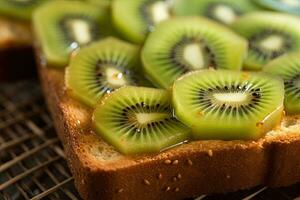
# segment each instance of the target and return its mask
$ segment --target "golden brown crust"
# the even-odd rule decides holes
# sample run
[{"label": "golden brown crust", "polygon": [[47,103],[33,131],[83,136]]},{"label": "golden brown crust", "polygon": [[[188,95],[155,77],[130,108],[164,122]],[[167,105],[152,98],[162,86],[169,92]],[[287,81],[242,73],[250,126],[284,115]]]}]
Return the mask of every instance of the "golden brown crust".
[{"label": "golden brown crust", "polygon": [[160,199],[180,199],[198,196],[202,194],[222,193],[244,189],[264,184],[272,186],[288,185],[300,181],[300,160],[296,155],[300,153],[300,139],[298,128],[285,135],[281,130],[257,141],[199,141],[187,143],[158,154],[133,157],[126,157],[118,153],[94,134],[90,127],[90,110],[69,97],[63,90],[64,86],[63,81],[64,75],[62,71],[50,68],[40,67],[39,71],[47,102],[53,117],[57,131],[64,145],[69,165],[74,176],[76,186],[83,198],[88,200],[107,199],[141,199],[145,200]]},{"label": "golden brown crust", "polygon": [[27,23],[21,22],[6,18],[0,17],[0,49],[11,48],[15,48],[27,46],[31,46],[32,42],[32,36],[30,28],[30,25]]}]

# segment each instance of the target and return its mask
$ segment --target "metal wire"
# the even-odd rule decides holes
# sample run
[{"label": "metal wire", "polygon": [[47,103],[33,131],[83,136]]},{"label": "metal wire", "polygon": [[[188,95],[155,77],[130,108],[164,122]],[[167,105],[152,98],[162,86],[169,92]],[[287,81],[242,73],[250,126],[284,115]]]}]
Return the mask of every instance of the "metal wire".
[{"label": "metal wire", "polygon": [[33,81],[27,81],[9,85],[2,85],[0,88],[0,200],[43,199],[49,199],[53,200],[60,199],[69,199],[76,200],[80,199],[73,185],[73,179],[67,167],[62,148],[60,143],[55,134],[51,120],[45,108],[39,87],[37,83]]},{"label": "metal wire", "polygon": [[[24,81],[18,83],[3,85],[0,86],[0,200],[36,200],[40,199],[61,200],[69,199],[74,200],[79,200],[80,198],[73,185],[73,178],[67,167],[62,147],[55,133],[52,122],[44,104],[40,89],[37,82],[33,81]],[[272,189],[258,187],[250,190],[234,193],[230,193],[226,195],[202,196],[195,200],[233,199],[242,199],[246,200],[253,199],[276,199],[283,200],[300,198],[300,184],[288,188]]]}]

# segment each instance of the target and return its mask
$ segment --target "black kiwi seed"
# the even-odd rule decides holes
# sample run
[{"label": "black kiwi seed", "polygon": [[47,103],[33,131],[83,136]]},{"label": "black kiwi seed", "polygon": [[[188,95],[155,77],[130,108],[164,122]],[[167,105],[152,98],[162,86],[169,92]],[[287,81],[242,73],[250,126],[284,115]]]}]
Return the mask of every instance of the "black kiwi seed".
[{"label": "black kiwi seed", "polygon": [[118,88],[118,86],[111,85],[107,83],[107,78],[104,74],[107,67],[111,67],[112,66],[120,71],[122,75],[126,75],[126,78],[127,84],[133,85],[137,85],[137,78],[130,70],[126,69],[126,65],[125,67],[121,62],[121,64],[113,61],[101,60],[101,59],[97,62],[96,66],[95,71],[96,76],[94,77],[96,82],[98,83],[97,87],[96,87],[98,91],[104,93],[108,93]]},{"label": "black kiwi seed", "polygon": [[[124,86],[133,85],[142,85],[142,75],[139,74],[138,69],[139,49],[138,47],[114,38],[107,38],[94,43],[89,46],[82,49],[73,58],[66,72],[66,81],[67,89],[69,89],[71,95],[89,106],[95,105],[104,95]],[[123,109],[130,109],[128,106]]]},{"label": "black kiwi seed", "polygon": [[[226,86],[222,87],[221,86],[217,86],[205,89],[199,89],[197,100],[199,104],[203,106],[208,108],[211,107],[210,109],[221,114],[223,112],[235,114],[238,113],[242,116],[243,115],[248,115],[246,114],[254,108],[254,105],[258,104],[260,101],[261,96],[260,92],[260,88],[251,88],[250,89],[248,85],[239,85],[235,86],[233,84],[230,88]],[[220,102],[216,101],[212,95],[218,93],[241,93],[241,92],[249,94],[248,96],[248,100],[243,104],[243,103],[233,104],[225,102]]]},{"label": "black kiwi seed", "polygon": [[300,49],[300,44],[298,40],[300,33],[300,22],[298,17],[288,14],[276,12],[260,11],[257,12],[249,13],[238,18],[232,25],[233,30],[248,39],[249,45],[249,49],[248,54],[244,62],[244,70],[260,70],[264,68],[267,63],[282,55],[297,51]]},{"label": "black kiwi seed", "polygon": [[[292,36],[285,33],[279,31],[273,30],[264,30],[253,35],[249,40],[249,47],[253,50],[257,52],[259,54],[265,59],[273,59],[287,52],[292,48],[294,40],[293,40]],[[280,49],[271,51],[267,50],[264,50],[264,49],[260,47],[259,42],[263,40],[265,38],[271,36],[269,35],[279,36],[279,37],[284,39],[284,43],[282,45]]]},{"label": "black kiwi seed", "polygon": [[[66,1],[68,0],[52,1],[48,2],[38,7],[34,12],[33,16],[34,32],[39,40],[42,52],[48,65],[63,68],[70,63],[70,55],[73,51],[73,50],[91,43],[93,41],[111,34],[109,20],[109,13],[107,9],[103,7],[102,8],[86,3],[83,1]],[[101,29],[102,27],[106,27],[105,29]]]},{"label": "black kiwi seed", "polygon": [[[121,88],[110,95],[95,109],[93,120],[97,133],[104,139],[124,154],[133,153],[157,152],[187,140],[190,133],[190,129],[173,117],[169,93],[167,91],[149,88],[127,86]],[[130,107],[130,110],[124,110],[125,107]]]},{"label": "black kiwi seed", "polygon": [[295,96],[299,96],[300,98],[300,88],[296,85],[300,80],[300,74],[299,74],[295,76],[288,80],[287,80],[284,82],[286,90],[289,91],[291,91]]},{"label": "black kiwi seed", "polygon": [[145,34],[149,32],[153,31],[156,23],[153,21],[151,11],[150,13],[149,7],[155,3],[163,0],[147,0],[141,5],[139,9],[140,15],[143,20],[144,21],[146,26]]},{"label": "black kiwi seed", "polygon": [[143,20],[144,20],[146,24],[146,28],[145,33],[152,31],[155,24],[154,23],[151,17],[151,14],[149,14],[149,10],[148,9],[149,5],[150,5],[154,2],[158,0],[149,0],[147,1],[143,4],[140,7],[139,11]]}]

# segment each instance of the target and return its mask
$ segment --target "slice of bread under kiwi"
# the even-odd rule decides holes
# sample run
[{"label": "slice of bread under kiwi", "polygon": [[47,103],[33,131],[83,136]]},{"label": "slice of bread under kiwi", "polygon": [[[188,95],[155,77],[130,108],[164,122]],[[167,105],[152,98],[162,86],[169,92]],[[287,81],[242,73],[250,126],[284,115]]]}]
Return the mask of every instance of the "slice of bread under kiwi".
[{"label": "slice of bread under kiwi", "polygon": [[53,118],[57,132],[64,145],[69,165],[74,176],[76,186],[83,198],[96,200],[101,199],[181,199],[198,196],[202,194],[221,193],[245,189],[260,185],[266,185],[271,187],[286,186],[298,182],[300,178],[300,160],[296,159],[300,152],[300,117],[285,117],[279,129],[268,133],[267,136],[257,141],[196,141],[181,145],[157,154],[151,154],[136,156],[125,156],[119,153],[111,146],[102,140],[92,131],[91,122],[91,110],[68,96],[64,90],[64,73],[58,69],[39,67],[39,72],[46,99]]},{"label": "slice of bread under kiwi", "polygon": [[[167,199],[181,199],[198,196],[202,194],[222,193],[249,188],[260,185],[266,185],[272,187],[290,185],[300,180],[300,160],[296,158],[300,151],[300,117],[285,117],[279,127],[274,131],[269,132],[266,136],[255,141],[249,141],[233,140],[229,141],[211,140],[192,141],[158,153],[141,154],[134,156],[121,154],[113,147],[96,135],[92,126],[92,110],[72,97],[70,92],[65,90],[65,75],[63,70],[64,64],[59,67],[50,66],[41,59],[38,67],[46,99],[53,118],[58,134],[64,145],[69,165],[74,176],[75,184],[83,199],[142,199],[146,200]],[[186,135],[181,133],[174,141],[167,137],[160,141],[160,146],[147,146],[147,151],[163,147],[179,140],[183,141]],[[94,45],[101,45],[101,51],[107,49],[107,55],[111,55],[110,48],[122,49],[129,46],[116,41],[113,42],[116,45],[107,45],[104,41]],[[114,74],[118,76],[119,62],[115,63],[110,60],[106,60],[104,69],[109,69],[107,74]],[[114,136],[105,138],[125,153],[133,151],[134,147],[124,148],[119,143]],[[91,56],[102,56],[101,52],[95,51],[91,47],[92,51],[82,50],[80,51]],[[167,101],[163,92],[152,92],[154,97],[160,96],[162,102]],[[106,123],[95,128],[101,130],[104,134],[108,134]],[[100,110],[96,117],[105,121],[106,114]],[[118,62],[123,51],[114,51],[114,56]],[[41,50],[37,44],[37,52],[38,58],[45,58]],[[102,80],[103,71],[98,71],[100,76],[96,80]],[[249,94],[255,96],[249,100],[257,98],[255,90]],[[172,118],[168,110],[163,117]],[[175,122],[177,129],[181,131],[182,126]],[[75,57],[71,67],[68,72],[74,68]],[[107,44],[112,44],[112,39],[106,40]],[[116,99],[114,95],[110,95],[112,101]],[[94,69],[93,66],[85,65],[90,69]],[[136,92],[129,91],[128,96]],[[164,118],[161,116],[153,115],[153,117]],[[119,134],[113,130],[111,134]],[[116,82],[121,83],[122,78]],[[210,131],[210,126],[205,128]],[[109,81],[116,83],[114,79]],[[101,109],[108,109],[103,106]],[[137,96],[142,99],[146,98]]]}]

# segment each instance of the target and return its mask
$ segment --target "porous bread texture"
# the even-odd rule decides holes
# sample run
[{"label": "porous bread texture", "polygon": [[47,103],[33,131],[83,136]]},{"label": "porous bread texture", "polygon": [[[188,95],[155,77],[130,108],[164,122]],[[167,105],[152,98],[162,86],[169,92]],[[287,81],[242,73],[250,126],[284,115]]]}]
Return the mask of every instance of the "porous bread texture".
[{"label": "porous bread texture", "polygon": [[56,129],[65,149],[69,166],[74,176],[76,187],[83,198],[87,200],[124,199],[134,199],[153,200],[159,199],[172,200],[198,196],[202,194],[223,193],[249,188],[260,185],[266,185],[271,187],[286,186],[300,181],[300,116],[285,117],[280,127],[276,130],[269,133],[263,138],[257,141],[193,141],[157,154],[134,156],[125,156],[121,154],[95,134],[91,127],[91,110],[69,97],[64,88],[64,72],[59,70],[40,66],[39,72],[46,99],[53,118]]}]

